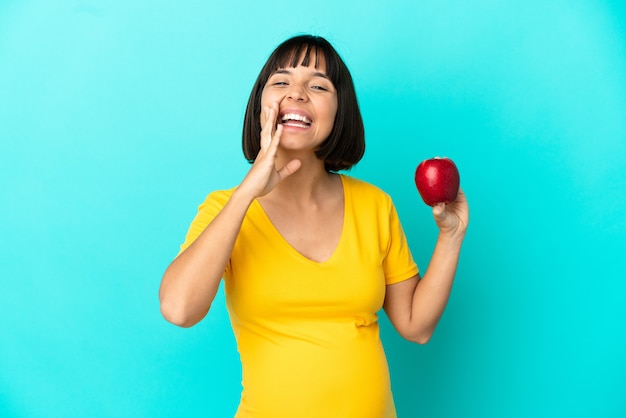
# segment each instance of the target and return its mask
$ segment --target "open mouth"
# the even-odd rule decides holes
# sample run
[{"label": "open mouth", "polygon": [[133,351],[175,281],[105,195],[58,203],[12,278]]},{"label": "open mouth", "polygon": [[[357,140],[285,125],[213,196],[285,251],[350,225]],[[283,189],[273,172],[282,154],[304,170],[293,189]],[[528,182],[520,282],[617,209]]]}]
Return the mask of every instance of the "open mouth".
[{"label": "open mouth", "polygon": [[306,117],[302,115],[294,113],[287,113],[282,116],[281,121],[283,125],[292,127],[307,128],[311,126],[312,121]]}]

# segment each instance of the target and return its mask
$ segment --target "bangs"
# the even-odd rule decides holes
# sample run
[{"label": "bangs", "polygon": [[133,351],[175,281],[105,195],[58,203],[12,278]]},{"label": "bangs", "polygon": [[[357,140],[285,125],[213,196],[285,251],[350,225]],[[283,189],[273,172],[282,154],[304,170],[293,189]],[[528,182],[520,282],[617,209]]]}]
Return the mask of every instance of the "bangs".
[{"label": "bangs", "polygon": [[315,69],[319,69],[321,59],[323,59],[326,65],[325,72],[327,76],[335,86],[339,81],[339,74],[336,54],[329,45],[326,45],[324,41],[315,37],[308,37],[306,38],[294,39],[285,43],[278,48],[268,62],[266,68],[272,73],[282,68],[295,68],[300,65],[307,67],[313,65]]},{"label": "bangs", "polygon": [[[318,69],[319,65],[319,57],[318,50],[316,47],[309,44],[300,44],[290,51],[285,51],[282,57],[277,57],[277,63],[280,68],[287,68],[288,66],[294,68],[300,65],[307,67],[311,64],[311,58],[313,55],[314,63],[314,68]],[[301,56],[302,60],[299,62]]]}]

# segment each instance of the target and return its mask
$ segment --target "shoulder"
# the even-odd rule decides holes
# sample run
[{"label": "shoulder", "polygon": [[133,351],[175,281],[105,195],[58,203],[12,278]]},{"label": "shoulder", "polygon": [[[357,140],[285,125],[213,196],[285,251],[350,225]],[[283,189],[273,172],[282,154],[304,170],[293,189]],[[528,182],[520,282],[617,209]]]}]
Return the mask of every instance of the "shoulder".
[{"label": "shoulder", "polygon": [[210,204],[215,204],[215,203],[224,205],[230,198],[235,189],[236,188],[221,190],[216,190],[209,193],[201,205],[201,207]]},{"label": "shoulder", "polygon": [[235,188],[224,190],[216,190],[209,193],[205,198],[203,202],[199,205],[198,209],[198,213],[207,215],[211,216],[215,216],[226,204],[234,192]]},{"label": "shoulder", "polygon": [[373,184],[357,178],[341,174],[343,181],[346,186],[346,190],[350,193],[353,199],[366,201],[367,202],[378,202],[387,205],[392,205],[392,198],[384,190]]}]

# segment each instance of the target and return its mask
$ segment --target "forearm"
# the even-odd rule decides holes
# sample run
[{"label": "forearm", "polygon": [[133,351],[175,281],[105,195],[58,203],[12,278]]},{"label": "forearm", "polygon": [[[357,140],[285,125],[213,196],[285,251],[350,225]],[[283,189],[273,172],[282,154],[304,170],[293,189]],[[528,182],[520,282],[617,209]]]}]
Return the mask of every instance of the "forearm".
[{"label": "forearm", "polygon": [[415,340],[425,342],[430,339],[443,313],[449,298],[457,268],[463,237],[440,234],[435,247],[428,269],[416,287],[412,298],[410,327]]},{"label": "forearm", "polygon": [[198,237],[195,241],[172,262],[164,274],[159,294],[162,315],[169,321],[179,326],[188,327],[200,321],[207,313],[219,287],[220,282],[230,257],[244,218],[253,198],[242,193],[235,191],[222,210]]}]

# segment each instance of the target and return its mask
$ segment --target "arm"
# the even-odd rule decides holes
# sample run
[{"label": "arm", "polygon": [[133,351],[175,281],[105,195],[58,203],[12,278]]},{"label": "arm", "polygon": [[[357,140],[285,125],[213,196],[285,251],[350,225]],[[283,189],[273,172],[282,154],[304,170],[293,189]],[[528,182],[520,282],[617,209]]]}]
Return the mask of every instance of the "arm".
[{"label": "arm", "polygon": [[159,292],[160,305],[162,314],[166,320],[183,327],[190,327],[200,321],[206,315],[215,296],[238,235],[247,210],[254,199],[271,191],[277,183],[300,168],[300,161],[294,159],[279,170],[275,166],[276,155],[282,129],[281,124],[274,130],[277,114],[277,103],[270,108],[265,109],[263,116],[265,120],[261,134],[261,149],[251,169],[220,212],[191,245],[174,259],[164,273]]},{"label": "arm", "polygon": [[422,280],[418,275],[405,281],[387,286],[384,308],[390,320],[399,333],[408,340],[423,344],[429,341],[444,310],[450,295],[462,244],[469,219],[468,205],[464,193],[460,190],[456,201],[450,205],[438,204],[433,209],[434,217],[440,230],[436,245],[427,271]]},{"label": "arm", "polygon": [[252,201],[250,196],[238,194],[236,190],[220,212],[191,245],[175,258],[166,270],[163,276],[159,293],[161,312],[165,319],[179,326],[189,327],[197,323],[206,315],[217,292],[222,277],[247,210]]}]

